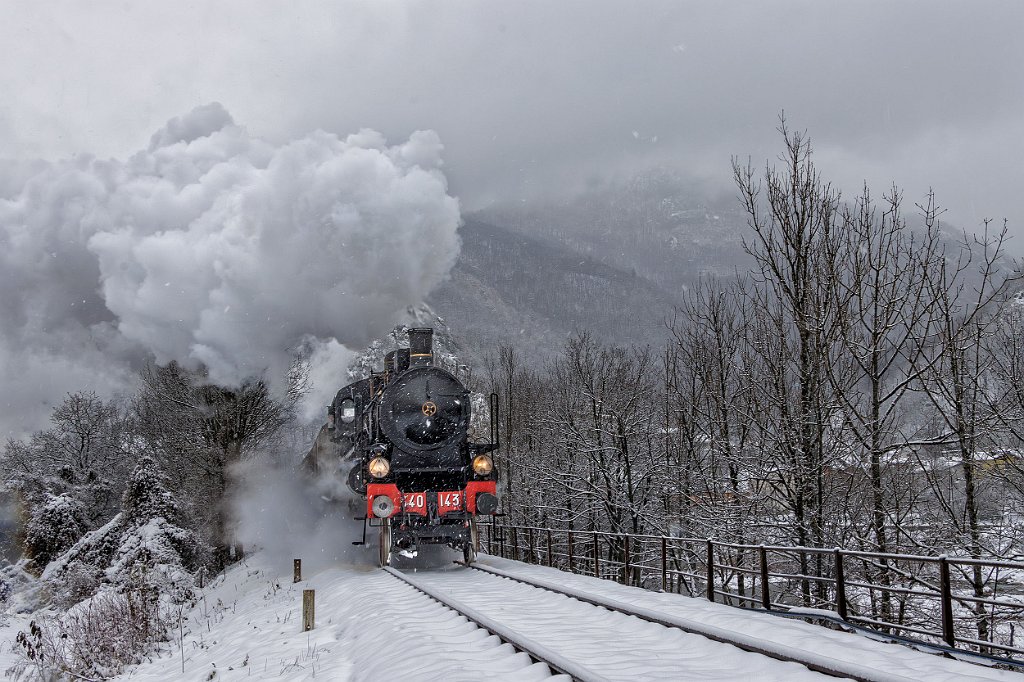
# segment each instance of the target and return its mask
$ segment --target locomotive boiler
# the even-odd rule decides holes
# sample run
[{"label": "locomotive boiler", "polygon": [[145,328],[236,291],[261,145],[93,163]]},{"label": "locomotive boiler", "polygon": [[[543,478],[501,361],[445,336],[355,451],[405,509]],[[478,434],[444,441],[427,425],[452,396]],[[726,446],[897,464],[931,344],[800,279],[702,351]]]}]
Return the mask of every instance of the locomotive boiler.
[{"label": "locomotive boiler", "polygon": [[[389,565],[395,549],[413,550],[426,544],[444,544],[462,550],[466,563],[475,561],[478,544],[478,518],[497,513],[497,471],[490,453],[498,449],[496,396],[490,396],[490,443],[473,442],[468,438],[472,405],[471,394],[454,375],[434,364],[431,328],[408,329],[409,347],[387,353],[382,370],[340,389],[328,409],[328,423],[308,457],[321,466],[324,451],[336,452],[342,468],[348,467],[347,484],[365,499],[364,538],[366,525],[379,528],[379,563]],[[334,447],[324,448],[323,436],[327,435]]]}]

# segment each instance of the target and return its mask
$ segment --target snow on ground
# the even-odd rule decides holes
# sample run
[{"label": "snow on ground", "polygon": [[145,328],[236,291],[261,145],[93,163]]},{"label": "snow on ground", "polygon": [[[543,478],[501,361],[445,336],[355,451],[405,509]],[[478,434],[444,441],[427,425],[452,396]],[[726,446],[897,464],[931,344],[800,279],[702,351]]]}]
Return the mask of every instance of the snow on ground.
[{"label": "snow on ground", "polygon": [[[258,552],[206,587],[197,605],[183,615],[182,629],[149,660],[117,679],[142,681],[270,679],[384,680],[400,676],[423,681],[528,680],[549,678],[551,671],[371,564],[376,542],[331,561],[311,561],[306,581],[292,583],[291,562],[272,552]],[[565,644],[584,653],[588,666],[619,679],[800,679],[815,675],[805,668],[761,657],[693,635],[686,635],[648,623],[636,623],[620,614],[583,607],[575,618],[570,611],[584,606],[552,593],[534,594],[525,585],[451,565],[454,553],[443,551],[415,575],[478,606],[490,601],[497,617],[553,647]],[[595,579],[491,557],[481,557],[484,564],[527,577],[543,578],[566,588],[640,606],[773,642],[877,667],[892,674],[935,682],[976,679],[1023,680],[1018,673],[988,669],[806,624],[669,594],[658,594]],[[0,632],[0,671],[17,661],[8,650],[18,630],[25,628],[30,617],[16,614]],[[316,590],[316,629],[303,633],[301,625],[302,589]],[[675,651],[675,659],[657,660],[643,653],[656,645]]]},{"label": "snow on ground", "polygon": [[24,614],[17,614],[6,617],[0,615],[0,676],[6,676],[5,672],[21,661],[14,647],[17,633],[28,629],[31,616]]},{"label": "snow on ground", "polygon": [[[400,675],[419,680],[529,680],[550,678],[550,671],[415,590],[374,567],[359,563],[340,564],[319,572],[300,583],[291,583],[291,564],[269,563],[267,554],[258,554],[236,567],[209,589],[187,618],[184,637],[184,674],[182,670],[182,650],[176,641],[168,646],[163,656],[126,673],[117,679],[162,682],[169,679],[204,680],[267,679],[283,680],[381,680]],[[301,632],[302,589],[316,590],[316,628],[310,632]],[[375,547],[366,550],[367,556],[377,554]]]}]

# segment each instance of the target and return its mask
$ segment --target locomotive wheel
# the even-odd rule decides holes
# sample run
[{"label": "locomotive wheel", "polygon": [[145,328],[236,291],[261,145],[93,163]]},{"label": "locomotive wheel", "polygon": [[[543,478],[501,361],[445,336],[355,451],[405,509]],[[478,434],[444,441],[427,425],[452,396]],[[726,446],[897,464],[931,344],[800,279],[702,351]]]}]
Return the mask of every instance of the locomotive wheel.
[{"label": "locomotive wheel", "polygon": [[385,519],[383,524],[380,528],[379,562],[381,567],[390,566],[392,553],[392,538],[391,523],[389,519]]},{"label": "locomotive wheel", "polygon": [[469,539],[463,547],[464,558],[465,564],[470,564],[476,561],[477,557],[477,550],[479,543],[479,534],[477,526],[477,520],[474,518],[470,520],[470,528]]}]

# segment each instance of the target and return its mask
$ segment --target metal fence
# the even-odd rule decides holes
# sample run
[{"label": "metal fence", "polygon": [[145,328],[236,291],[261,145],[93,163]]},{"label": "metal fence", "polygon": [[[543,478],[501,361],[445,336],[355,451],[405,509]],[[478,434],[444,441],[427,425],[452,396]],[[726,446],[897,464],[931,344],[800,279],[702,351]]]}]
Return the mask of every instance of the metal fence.
[{"label": "metal fence", "polygon": [[701,597],[730,605],[831,617],[881,633],[1017,661],[1024,657],[1017,632],[1024,620],[1024,563],[1016,562],[790,546],[738,544],[707,539],[625,534],[497,524],[483,527],[483,546],[490,554],[613,580],[644,588]]}]

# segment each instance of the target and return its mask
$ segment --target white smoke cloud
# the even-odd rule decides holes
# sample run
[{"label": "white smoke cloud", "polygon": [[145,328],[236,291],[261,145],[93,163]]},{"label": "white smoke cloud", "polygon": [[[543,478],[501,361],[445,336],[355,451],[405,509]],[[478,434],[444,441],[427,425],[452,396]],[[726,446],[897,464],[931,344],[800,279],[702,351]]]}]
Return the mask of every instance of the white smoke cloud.
[{"label": "white smoke cloud", "polygon": [[298,474],[292,467],[275,464],[273,456],[266,455],[238,463],[230,473],[238,486],[229,501],[236,539],[249,551],[261,550],[269,562],[287,570],[294,558],[303,559],[303,575],[309,577],[319,571],[341,564],[372,565],[376,559],[377,530],[369,530],[367,541],[371,543],[364,547],[354,547],[352,543],[362,538],[362,522],[353,519],[365,513],[365,501],[350,491],[344,484],[329,477],[309,478]]},{"label": "white smoke cloud", "polygon": [[348,383],[348,367],[357,355],[334,339],[323,342],[316,342],[307,359],[309,370],[309,391],[304,395],[299,408],[299,416],[305,423],[324,419],[325,407],[333,398],[338,388]]},{"label": "white smoke cloud", "polygon": [[[348,356],[345,346],[358,347],[388,328],[400,311],[422,299],[448,273],[458,253],[459,204],[447,191],[438,136],[430,131],[413,133],[406,142],[389,146],[381,134],[367,130],[343,138],[320,131],[277,147],[251,135],[218,104],[210,104],[170,121],[152,136],[148,148],[123,161],[82,156],[56,163],[0,164],[0,348],[8,433],[16,431],[39,410],[39,401],[58,401],[66,390],[114,388],[131,382],[130,364],[150,353],[160,364],[174,360],[190,366],[206,364],[213,382],[229,385],[261,374],[280,385],[297,346],[311,348],[317,403],[345,377],[330,376]],[[21,386],[29,395],[12,394],[11,386]]]}]

